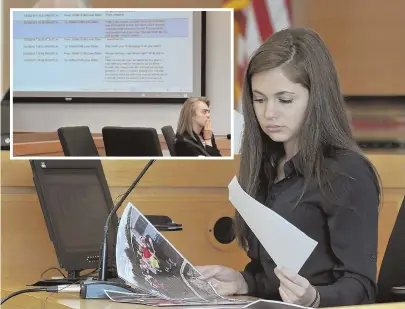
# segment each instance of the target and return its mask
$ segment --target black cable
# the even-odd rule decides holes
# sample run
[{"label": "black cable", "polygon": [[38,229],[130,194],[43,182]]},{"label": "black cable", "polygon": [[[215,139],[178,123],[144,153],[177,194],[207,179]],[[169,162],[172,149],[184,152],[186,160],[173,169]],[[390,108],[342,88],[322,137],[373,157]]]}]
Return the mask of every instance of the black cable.
[{"label": "black cable", "polygon": [[53,292],[58,291],[57,287],[45,288],[47,287],[38,287],[40,288],[25,289],[14,292],[4,298],[2,298],[0,304],[2,304],[11,298],[20,294],[34,292]]},{"label": "black cable", "polygon": [[51,292],[45,299],[43,303],[43,305],[42,309],[45,309],[47,301],[49,298],[50,297],[56,293],[60,292],[66,289],[75,284],[77,284],[82,280],[78,280],[74,282],[73,282],[69,285],[67,285],[61,289],[59,291],[59,287],[54,287],[54,290],[52,291],[48,291]]},{"label": "black cable", "polygon": [[20,290],[12,293],[6,297],[2,298],[0,304],[4,303],[11,298],[24,293],[39,292],[47,292],[52,294],[48,295],[44,302],[44,308],[46,303],[46,302],[49,297],[54,294],[62,291],[70,287],[71,286],[76,284],[80,282],[82,280],[78,280],[74,282],[72,282],[72,283],[62,287],[60,286],[46,287],[42,287],[27,289]]},{"label": "black cable", "polygon": [[50,267],[41,274],[40,279],[41,281],[43,278],[44,274],[51,270],[56,270],[64,277],[62,278],[66,278],[65,274],[63,274],[63,272],[58,268],[54,267]]},{"label": "black cable", "polygon": [[79,280],[81,280],[94,274],[98,272],[98,268],[96,269],[95,269],[91,271],[88,273],[82,275],[77,278]]}]

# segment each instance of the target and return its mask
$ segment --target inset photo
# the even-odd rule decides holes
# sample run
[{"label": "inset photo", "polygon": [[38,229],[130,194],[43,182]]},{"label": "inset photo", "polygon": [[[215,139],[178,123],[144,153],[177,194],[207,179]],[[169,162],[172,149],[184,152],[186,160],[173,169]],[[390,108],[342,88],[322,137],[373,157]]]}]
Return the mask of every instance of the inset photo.
[{"label": "inset photo", "polygon": [[81,9],[10,9],[10,125],[11,159],[20,159],[60,157],[79,158],[100,158],[104,157],[172,159],[233,159],[231,135],[234,105],[233,88],[233,9],[108,9]]}]

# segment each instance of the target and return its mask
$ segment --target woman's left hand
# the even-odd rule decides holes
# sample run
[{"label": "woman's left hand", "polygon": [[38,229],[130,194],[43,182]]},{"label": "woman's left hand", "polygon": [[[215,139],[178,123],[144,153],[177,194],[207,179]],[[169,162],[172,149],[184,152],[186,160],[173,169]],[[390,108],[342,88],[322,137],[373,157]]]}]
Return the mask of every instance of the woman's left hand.
[{"label": "woman's left hand", "polygon": [[313,303],[317,296],[317,291],[315,287],[310,284],[308,280],[301,276],[283,267],[275,267],[275,275],[279,278],[280,282],[279,293],[285,303],[291,303],[303,306],[308,306],[312,305],[316,307],[319,305],[319,299],[314,305]]}]

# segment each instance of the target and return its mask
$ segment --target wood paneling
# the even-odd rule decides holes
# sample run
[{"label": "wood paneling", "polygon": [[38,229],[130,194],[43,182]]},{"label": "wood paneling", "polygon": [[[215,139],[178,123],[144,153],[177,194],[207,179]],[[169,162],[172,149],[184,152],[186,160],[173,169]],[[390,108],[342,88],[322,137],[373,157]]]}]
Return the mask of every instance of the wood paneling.
[{"label": "wood paneling", "polygon": [[382,184],[384,188],[397,189],[405,189],[405,154],[369,154],[368,157],[370,159],[380,175]]},{"label": "wood paneling", "polygon": [[[56,132],[23,132],[25,133],[15,132],[13,136],[13,157],[31,157],[36,156],[45,157],[64,156],[60,141]],[[231,141],[225,136],[220,136],[216,136],[216,144],[223,157],[230,157],[231,153]],[[104,145],[101,133],[93,133],[93,138],[97,149],[100,156],[105,156],[105,152]],[[158,135],[158,136],[162,150],[166,151],[168,148],[163,135]]]},{"label": "wood paneling", "polygon": [[42,215],[37,196],[33,194],[6,194],[2,193],[1,197],[2,201],[1,214],[1,250],[2,254],[1,269],[1,279],[3,283],[20,283],[24,282],[28,284],[38,281],[42,272],[48,268],[54,266],[58,267],[57,259],[54,250],[53,246],[49,238],[44,219]]},{"label": "wood paneling", "polygon": [[[236,169],[235,161],[180,161],[156,161],[139,185],[124,203],[130,201],[145,214],[155,214],[168,215],[175,221],[183,224],[183,231],[163,233],[185,257],[195,265],[208,264],[221,264],[241,270],[248,260],[247,256],[237,245],[235,241],[228,245],[222,245],[213,236],[212,230],[216,221],[224,216],[233,216],[235,210],[228,200],[227,186]],[[41,273],[47,268],[58,265],[54,250],[49,238],[32,179],[32,174],[28,160],[9,160],[9,153],[2,151],[2,204],[1,211],[2,229],[1,233],[2,259],[2,282],[7,285],[20,285],[38,280]],[[147,161],[104,160],[102,163],[113,199],[122,194],[137,176]],[[27,258],[27,253],[34,258]],[[117,213],[122,214],[123,208]]]},{"label": "wood paneling", "polygon": [[380,266],[385,252],[388,241],[390,236],[402,202],[404,198],[405,192],[405,187],[401,189],[396,189],[386,188],[384,191],[382,206],[380,210],[379,221],[379,231],[378,235],[379,239],[378,254],[378,266]]},{"label": "wood paneling", "polygon": [[[246,254],[234,242],[229,245],[222,245],[212,236],[212,228],[216,221],[223,216],[233,216],[234,210],[228,199],[227,185],[238,170],[238,156],[235,160],[217,161],[156,161],[128,199],[145,214],[166,214],[176,221],[183,224],[184,231],[164,234],[194,265],[209,264],[221,264],[240,270],[247,262]],[[9,160],[9,153],[2,151],[2,195],[1,220],[2,277],[3,283],[27,283],[38,279],[42,271],[52,266],[58,266],[53,247],[49,239],[39,203],[33,186],[32,173],[29,164],[26,160]],[[405,155],[384,155],[370,154],[369,157],[379,171],[383,186],[383,201],[381,207],[379,229],[378,265],[380,265],[399,207],[405,193]],[[147,162],[143,160],[103,160],[102,164],[113,199],[124,192],[136,177]]]},{"label": "wood paneling", "polygon": [[316,0],[293,0],[293,26],[312,28],[320,34],[329,48],[336,65],[344,94],[349,95],[405,95],[405,36],[403,32],[405,25],[405,0],[391,0],[388,4],[379,0],[326,0],[322,1]]},{"label": "wood paneling", "polygon": [[[168,215],[176,222],[183,224],[183,231],[175,232],[163,232],[164,236],[194,265],[211,264],[221,264],[240,269],[247,263],[246,254],[237,246],[236,241],[226,246],[226,250],[221,250],[220,245],[212,235],[213,224],[223,216],[233,216],[233,207],[227,200],[227,194],[226,189],[200,189],[196,190],[180,189],[175,190],[155,189],[141,189],[135,192],[128,199],[144,214]],[[41,272],[52,266],[59,267],[53,246],[49,238],[45,223],[36,193],[33,188],[25,193],[13,194],[2,194],[2,208],[1,212],[2,223],[1,232],[2,266],[1,279],[3,283],[16,282],[32,283],[40,278]],[[113,188],[112,192],[113,198],[125,191]],[[121,215],[124,207],[117,213]],[[29,252],[29,260],[26,259]]]},{"label": "wood paneling", "polygon": [[[237,160],[172,160],[168,161],[164,160],[157,160],[148,171],[139,184],[139,187],[155,187],[160,188],[165,187],[192,188],[222,188],[227,187],[237,169]],[[110,187],[128,187],[141,171],[148,161],[146,160],[102,160],[103,169],[108,183]],[[33,185],[31,169],[27,160],[9,160],[9,152],[2,151],[2,186],[9,187],[32,187]]]}]

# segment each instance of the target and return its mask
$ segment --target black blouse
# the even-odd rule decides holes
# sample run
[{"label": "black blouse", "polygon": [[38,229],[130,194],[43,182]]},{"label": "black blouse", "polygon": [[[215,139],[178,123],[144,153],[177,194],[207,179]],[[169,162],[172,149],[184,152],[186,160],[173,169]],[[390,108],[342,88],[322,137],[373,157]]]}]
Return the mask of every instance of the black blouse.
[{"label": "black blouse", "polygon": [[206,145],[204,146],[199,137],[195,132],[193,138],[186,132],[181,135],[176,135],[175,148],[176,156],[184,156],[188,157],[197,156],[222,156],[216,144],[214,134],[211,138],[212,146]]},{"label": "black blouse", "polygon": [[[283,217],[307,235],[318,242],[317,246],[303,266],[299,274],[304,277],[314,286],[318,289],[320,296],[320,307],[373,303],[376,295],[377,247],[379,197],[378,183],[372,168],[359,154],[340,154],[326,160],[327,168],[338,171],[339,175],[333,178],[330,185],[340,204],[336,205],[323,196],[315,182],[310,186],[297,206],[293,209],[302,192],[304,180],[303,173],[295,157],[284,165],[285,179],[271,186],[262,197],[265,205]],[[274,272],[275,264],[252,232],[248,237],[248,255],[251,259],[242,273],[248,284],[249,295],[276,300],[281,300],[278,290],[280,283]]]}]

